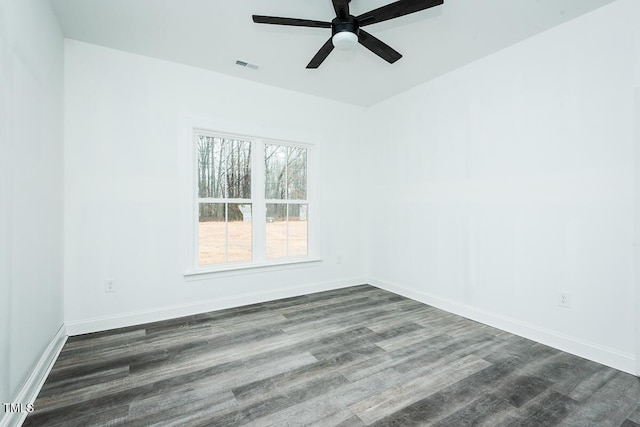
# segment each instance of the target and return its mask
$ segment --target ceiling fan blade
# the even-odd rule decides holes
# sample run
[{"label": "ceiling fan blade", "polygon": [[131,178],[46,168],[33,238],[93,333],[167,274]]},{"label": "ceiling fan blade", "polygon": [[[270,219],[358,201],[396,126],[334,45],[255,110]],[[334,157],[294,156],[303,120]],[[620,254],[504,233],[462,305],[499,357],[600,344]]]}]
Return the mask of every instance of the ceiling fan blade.
[{"label": "ceiling fan blade", "polygon": [[337,17],[343,19],[347,18],[349,15],[349,1],[351,0],[332,0],[335,12]]},{"label": "ceiling fan blade", "polygon": [[327,28],[331,28],[331,23],[327,22],[303,19],[277,17],[257,15],[253,15],[253,22],[256,23],[267,24],[284,25],[291,26],[308,27]]},{"label": "ceiling fan blade", "polygon": [[361,27],[381,22],[402,16],[413,13],[443,4],[444,0],[399,0],[356,17]]},{"label": "ceiling fan blade", "polygon": [[328,56],[334,48],[331,37],[320,49],[317,53],[312,59],[309,63],[306,68],[309,69],[317,69]]},{"label": "ceiling fan blade", "polygon": [[358,39],[359,37],[359,43],[361,44],[374,53],[391,64],[395,62],[400,59],[402,55],[386,44],[362,29],[360,29]]}]

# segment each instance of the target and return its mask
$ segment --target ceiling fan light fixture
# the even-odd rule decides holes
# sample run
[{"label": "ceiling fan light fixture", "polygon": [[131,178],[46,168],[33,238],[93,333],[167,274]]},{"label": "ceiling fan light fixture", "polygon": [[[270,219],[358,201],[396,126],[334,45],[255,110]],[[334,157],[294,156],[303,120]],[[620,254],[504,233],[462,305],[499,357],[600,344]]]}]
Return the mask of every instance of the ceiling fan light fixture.
[{"label": "ceiling fan light fixture", "polygon": [[342,31],[334,34],[332,38],[332,42],[335,48],[343,50],[348,50],[352,49],[357,45],[358,41],[358,37],[355,33],[348,31]]}]

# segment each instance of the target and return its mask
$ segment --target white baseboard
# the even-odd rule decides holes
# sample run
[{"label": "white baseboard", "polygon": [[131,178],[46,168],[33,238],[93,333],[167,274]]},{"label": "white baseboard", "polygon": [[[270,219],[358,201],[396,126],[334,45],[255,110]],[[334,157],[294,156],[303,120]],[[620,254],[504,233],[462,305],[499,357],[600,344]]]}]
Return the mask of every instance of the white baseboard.
[{"label": "white baseboard", "polygon": [[636,371],[636,359],[634,355],[622,352],[611,348],[570,336],[511,318],[484,311],[470,306],[417,291],[383,281],[369,278],[368,283],[377,287],[464,317],[543,344],[602,364],[634,375],[639,375]]},{"label": "white baseboard", "polygon": [[[16,397],[11,401],[12,403],[33,404],[61,351],[67,340],[67,334],[65,325],[62,325],[47,347]],[[22,425],[28,413],[16,412],[18,413],[4,412],[4,408],[0,408],[3,416],[0,419],[0,427],[17,427]]]},{"label": "white baseboard", "polygon": [[367,283],[364,278],[354,278],[332,282],[326,282],[309,284],[295,287],[275,289],[264,292],[250,293],[222,299],[213,299],[205,301],[161,307],[152,309],[96,318],[68,321],[64,322],[69,336],[79,335],[153,322],[176,318],[257,303],[331,290]]}]

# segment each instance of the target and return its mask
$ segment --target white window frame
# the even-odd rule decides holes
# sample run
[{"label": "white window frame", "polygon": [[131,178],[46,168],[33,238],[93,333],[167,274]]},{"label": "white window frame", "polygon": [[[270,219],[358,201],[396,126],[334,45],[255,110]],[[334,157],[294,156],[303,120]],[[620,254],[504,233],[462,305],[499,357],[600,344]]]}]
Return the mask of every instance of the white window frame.
[{"label": "white window frame", "polygon": [[[316,232],[318,224],[315,201],[315,166],[314,145],[309,143],[295,142],[279,139],[268,138],[218,131],[199,126],[192,126],[190,130],[190,160],[192,172],[190,182],[191,187],[192,211],[191,218],[192,222],[190,267],[184,275],[188,278],[196,278],[207,275],[246,270],[258,271],[279,266],[286,268],[293,267],[299,264],[312,263],[322,261],[317,255]],[[222,138],[246,141],[252,144],[251,176],[252,234],[252,260],[206,265],[199,265],[199,206],[200,202],[211,203],[246,203],[248,199],[214,199],[200,198],[198,192],[198,168],[197,143],[198,134]],[[307,150],[307,200],[269,199],[265,198],[265,176],[264,157],[266,144],[299,147]],[[272,259],[266,258],[266,207],[268,203],[289,204],[308,204],[307,231],[307,256],[290,256]]]}]

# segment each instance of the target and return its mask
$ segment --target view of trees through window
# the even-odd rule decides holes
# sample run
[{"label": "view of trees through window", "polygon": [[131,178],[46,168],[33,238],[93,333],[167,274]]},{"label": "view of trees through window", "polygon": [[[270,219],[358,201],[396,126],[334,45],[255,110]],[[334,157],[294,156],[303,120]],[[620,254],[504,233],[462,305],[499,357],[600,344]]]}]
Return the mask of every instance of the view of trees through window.
[{"label": "view of trees through window", "polygon": [[198,135],[197,140],[198,171],[199,221],[199,264],[203,265],[242,261],[250,261],[252,257],[252,235],[251,166],[252,142],[204,135]]},{"label": "view of trees through window", "polygon": [[[268,143],[257,146],[253,141],[211,135],[205,132],[196,134],[198,202],[198,265],[211,265],[234,262],[248,262],[257,259],[268,259],[306,256],[308,252],[308,232],[307,219],[309,207],[307,199],[307,180],[308,148],[291,145]],[[251,194],[257,173],[264,182],[264,194]],[[265,234],[260,240],[265,242],[264,248],[253,248],[254,237],[253,233],[257,230]],[[265,161],[257,163],[257,170],[252,170],[253,155],[257,155]],[[255,223],[256,203],[258,203],[261,223],[257,228]]]},{"label": "view of trees through window", "polygon": [[308,204],[300,202],[306,202],[307,196],[307,149],[302,147],[265,144],[265,188],[267,231],[266,254],[267,258],[277,258],[289,256],[307,256],[307,245],[308,235],[307,218]]}]

